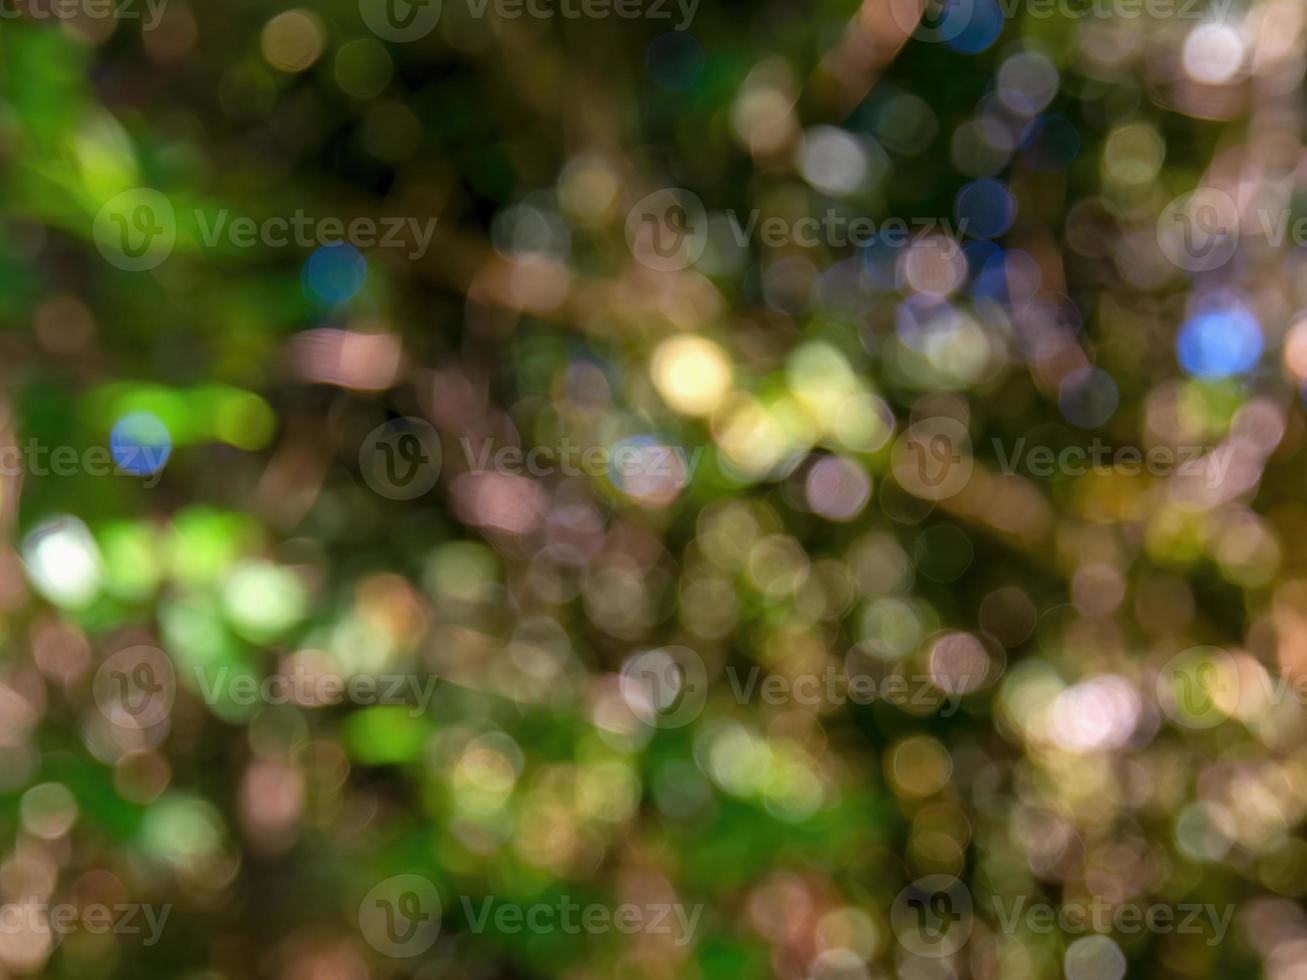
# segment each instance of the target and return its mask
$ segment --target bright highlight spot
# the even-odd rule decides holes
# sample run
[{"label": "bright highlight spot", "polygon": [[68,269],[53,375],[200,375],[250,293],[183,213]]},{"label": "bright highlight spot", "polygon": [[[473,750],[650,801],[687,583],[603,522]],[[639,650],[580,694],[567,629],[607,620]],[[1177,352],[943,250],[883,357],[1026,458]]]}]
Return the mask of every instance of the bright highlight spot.
[{"label": "bright highlight spot", "polygon": [[264,57],[271,66],[285,72],[296,73],[306,70],[321,56],[325,45],[325,34],[318,19],[306,11],[297,9],[283,12],[272,18],[264,27],[261,37],[261,47]]},{"label": "bright highlight spot", "polygon": [[681,335],[664,341],[655,349],[651,362],[651,376],[660,396],[673,409],[686,415],[708,415],[720,406],[731,388],[732,372],[729,358],[720,346],[705,338],[689,335]]},{"label": "bright highlight spot", "polygon": [[1205,84],[1216,85],[1231,82],[1238,73],[1244,58],[1244,45],[1234,25],[1213,23],[1199,26],[1190,32],[1184,43],[1182,58],[1185,71],[1194,80]]},{"label": "bright highlight spot", "polygon": [[137,476],[149,476],[161,471],[171,454],[172,438],[167,426],[154,414],[147,412],[135,412],[118,420],[111,431],[110,450],[116,466],[125,473]]},{"label": "bright highlight spot", "polygon": [[43,523],[29,533],[24,541],[23,552],[29,578],[38,591],[53,603],[68,608],[81,608],[91,603],[98,595],[102,579],[101,564],[98,549],[86,525],[79,518],[64,516]]},{"label": "bright highlight spot", "polygon": [[367,262],[356,247],[347,243],[335,243],[320,247],[313,252],[306,261],[302,273],[302,284],[306,294],[312,299],[323,305],[332,306],[341,304],[354,297],[364,284],[367,276]]},{"label": "bright highlight spot", "polygon": [[1208,310],[1191,317],[1182,327],[1177,339],[1177,351],[1180,364],[1187,373],[1201,378],[1218,379],[1248,372],[1256,366],[1262,353],[1264,343],[1260,325],[1250,312],[1240,304],[1234,303],[1227,306]]}]

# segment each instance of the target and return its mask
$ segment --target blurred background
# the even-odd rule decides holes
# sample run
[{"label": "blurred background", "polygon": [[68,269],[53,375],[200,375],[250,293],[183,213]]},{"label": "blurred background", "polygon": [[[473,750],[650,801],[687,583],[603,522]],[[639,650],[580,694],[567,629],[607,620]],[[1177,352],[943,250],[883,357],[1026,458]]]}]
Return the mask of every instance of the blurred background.
[{"label": "blurred background", "polygon": [[[940,978],[1301,977],[1307,960],[1307,583],[1303,387],[1307,382],[1307,229],[1301,217],[1306,9],[1296,0],[827,0],[809,4],[671,0],[326,0],[308,5],[172,0],[3,0],[0,45],[0,977],[363,980],[367,978]],[[502,905],[700,908],[691,933],[514,927],[473,913]],[[999,913],[1020,905],[1230,908],[1229,928],[1037,928]]]}]

